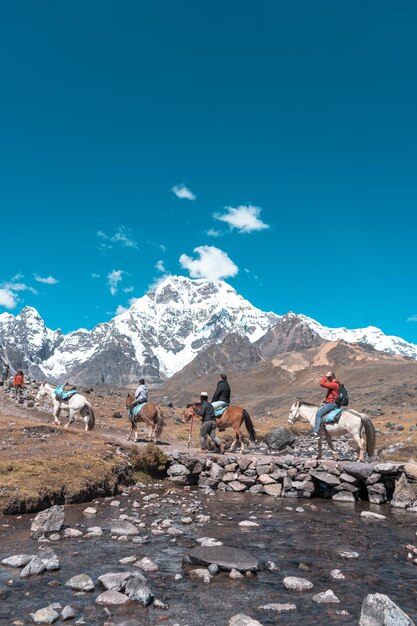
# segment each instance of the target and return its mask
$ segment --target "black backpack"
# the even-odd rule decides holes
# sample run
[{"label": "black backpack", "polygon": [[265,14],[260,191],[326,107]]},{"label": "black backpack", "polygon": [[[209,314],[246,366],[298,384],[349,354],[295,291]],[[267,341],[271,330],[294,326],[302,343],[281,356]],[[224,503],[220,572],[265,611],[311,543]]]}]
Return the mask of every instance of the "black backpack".
[{"label": "black backpack", "polygon": [[349,402],[349,397],[348,392],[344,385],[341,383],[339,383],[339,396],[337,400],[336,401],[339,407],[343,407],[348,406]]}]

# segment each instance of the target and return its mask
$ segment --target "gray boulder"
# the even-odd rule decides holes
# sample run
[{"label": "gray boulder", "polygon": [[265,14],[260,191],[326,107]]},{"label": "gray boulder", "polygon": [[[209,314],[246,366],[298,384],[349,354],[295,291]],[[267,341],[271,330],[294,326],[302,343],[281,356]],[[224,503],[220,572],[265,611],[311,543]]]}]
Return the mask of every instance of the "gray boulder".
[{"label": "gray boulder", "polygon": [[138,528],[131,523],[125,520],[118,520],[114,522],[113,521],[110,530],[113,535],[117,535],[134,536],[139,534]]},{"label": "gray boulder", "polygon": [[244,614],[237,614],[231,618],[228,624],[228,626],[262,626],[262,624],[258,621]]},{"label": "gray boulder", "polygon": [[193,564],[207,566],[215,563],[221,570],[230,571],[233,569],[240,571],[249,571],[256,572],[259,568],[259,564],[258,560],[246,551],[232,547],[221,545],[223,546],[197,547],[188,552],[188,558]]},{"label": "gray boulder", "polygon": [[20,554],[21,555],[16,555],[6,558],[1,561],[1,564],[9,567],[18,568],[26,566],[34,557],[34,555]]},{"label": "gray boulder", "polygon": [[340,464],[344,472],[351,475],[360,480],[365,481],[372,473],[374,469],[372,464],[368,463],[355,462],[341,462]]},{"label": "gray boulder", "polygon": [[290,430],[281,427],[277,427],[270,430],[265,436],[265,441],[270,449],[279,451],[284,449],[288,446],[292,446],[296,440],[296,436]]},{"label": "gray boulder", "polygon": [[51,607],[47,607],[37,610],[33,616],[33,619],[36,624],[51,624],[55,622],[59,618],[59,614]]},{"label": "gray boulder", "polygon": [[31,525],[31,532],[33,537],[37,538],[42,535],[46,535],[57,532],[61,529],[64,523],[64,507],[56,505],[36,515]]},{"label": "gray boulder", "polygon": [[414,622],[385,594],[369,594],[364,600],[362,607],[359,626],[415,626]]},{"label": "gray boulder", "polygon": [[140,602],[144,607],[148,606],[152,603],[154,599],[154,595],[144,581],[137,577],[132,576],[127,582],[125,588],[125,594],[132,600]]},{"label": "gray boulder", "polygon": [[391,503],[391,506],[398,508],[406,508],[412,505],[417,498],[416,492],[414,488],[408,481],[405,474],[402,474],[398,481],[396,482],[395,489]]}]

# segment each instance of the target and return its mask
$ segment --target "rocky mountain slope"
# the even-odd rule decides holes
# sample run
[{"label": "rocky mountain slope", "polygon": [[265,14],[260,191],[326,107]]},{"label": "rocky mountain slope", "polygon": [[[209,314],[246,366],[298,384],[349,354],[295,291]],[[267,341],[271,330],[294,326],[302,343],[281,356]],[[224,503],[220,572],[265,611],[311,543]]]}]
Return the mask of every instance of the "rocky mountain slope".
[{"label": "rocky mountain slope", "polygon": [[[261,358],[269,359],[278,355],[320,346],[325,341],[340,341],[364,344],[386,353],[406,356],[417,360],[417,346],[397,337],[392,337],[373,327],[355,330],[327,328],[308,317],[292,313],[282,316],[261,311],[241,296],[226,283],[221,281],[195,280],[178,276],[168,276],[146,295],[134,301],[131,307],[125,312],[91,330],[80,329],[68,334],[48,329],[37,311],[26,306],[17,317],[7,313],[0,314],[0,358],[9,362],[14,370],[21,366],[30,376],[60,382],[66,380],[79,384],[102,384],[125,385],[135,382],[142,375],[152,382],[161,382],[179,371],[209,346],[214,346],[211,355],[205,357],[213,366],[218,358],[217,372],[222,362],[226,368],[243,362],[245,367]],[[219,345],[231,333],[236,337],[233,341],[229,339],[224,346]]]}]

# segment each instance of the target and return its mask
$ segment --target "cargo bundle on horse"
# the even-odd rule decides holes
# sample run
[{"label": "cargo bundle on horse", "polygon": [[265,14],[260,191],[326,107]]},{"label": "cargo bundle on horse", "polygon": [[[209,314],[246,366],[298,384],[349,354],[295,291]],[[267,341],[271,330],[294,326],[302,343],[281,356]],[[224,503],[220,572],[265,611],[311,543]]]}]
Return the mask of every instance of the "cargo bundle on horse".
[{"label": "cargo bundle on horse", "polygon": [[138,438],[138,434],[137,423],[142,421],[149,426],[149,430],[148,439],[156,444],[158,439],[161,435],[165,424],[162,409],[156,403],[150,402],[135,405],[135,399],[133,395],[128,392],[126,400],[126,407],[128,411],[128,415],[131,425],[131,429],[128,438],[130,440],[134,432],[135,434],[134,442],[137,442]]},{"label": "cargo bundle on horse", "polygon": [[[234,428],[235,434],[235,439],[230,447],[229,451],[233,451],[239,441],[240,443],[240,452],[244,452],[245,448],[244,440],[244,436],[241,430],[241,427],[244,422],[250,439],[254,443],[256,440],[256,434],[253,423],[247,410],[241,407],[235,405],[231,405],[218,417],[216,417],[216,427],[219,431],[223,431],[230,427]],[[194,418],[196,408],[200,406],[200,403],[187,404],[187,407],[183,410],[181,419],[182,423],[187,423]]]}]

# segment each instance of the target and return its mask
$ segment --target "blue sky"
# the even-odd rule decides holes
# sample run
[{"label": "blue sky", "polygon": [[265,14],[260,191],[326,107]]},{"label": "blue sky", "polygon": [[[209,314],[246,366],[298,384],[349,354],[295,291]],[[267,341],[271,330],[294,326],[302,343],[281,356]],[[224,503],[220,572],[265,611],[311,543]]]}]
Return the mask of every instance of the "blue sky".
[{"label": "blue sky", "polygon": [[[417,343],[417,306],[415,247],[417,194],[416,2],[384,2],[282,1],[142,2],[48,1],[7,3],[3,8],[1,33],[0,166],[1,248],[0,311],[18,312],[25,303],[36,307],[50,327],[70,330],[107,320],[164,273],[223,275],[242,295],[264,310],[303,312],[329,326],[376,326]],[[195,198],[178,197],[172,188],[185,186]]]}]

